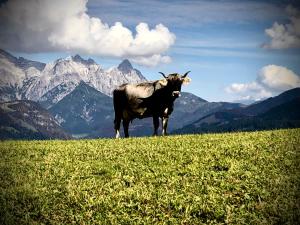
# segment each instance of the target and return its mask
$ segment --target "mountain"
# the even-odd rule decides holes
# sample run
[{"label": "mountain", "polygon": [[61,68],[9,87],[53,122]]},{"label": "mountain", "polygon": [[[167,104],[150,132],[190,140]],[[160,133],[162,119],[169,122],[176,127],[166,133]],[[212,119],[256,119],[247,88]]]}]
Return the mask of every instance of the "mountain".
[{"label": "mountain", "polygon": [[202,117],[192,123],[174,131],[174,133],[192,133],[215,132],[250,130],[258,130],[282,128],[300,127],[300,88],[294,88],[296,89],[289,90],[275,97],[270,98],[255,104],[245,107],[228,110],[222,110]]},{"label": "mountain", "polygon": [[180,97],[174,101],[174,108],[173,112],[170,117],[168,127],[169,125],[169,131],[180,128],[185,125],[190,123],[190,122],[194,121],[195,117],[195,113],[198,109],[202,107],[208,103],[207,101],[197,96],[190,93],[184,92],[182,92]]},{"label": "mountain", "polygon": [[196,110],[195,111],[191,116],[194,122],[195,120],[210,114],[216,112],[227,110],[231,110],[243,108],[244,106],[244,105],[239,103],[221,102],[208,102],[204,104]]},{"label": "mountain", "polygon": [[14,64],[15,66],[20,68],[26,71],[26,70],[30,68],[34,68],[40,71],[42,71],[44,68],[46,64],[44,63],[39,62],[26,59],[22,57],[17,58],[12,55],[9,53],[1,49],[0,50],[0,56],[2,60],[5,59],[10,62]]},{"label": "mountain", "polygon": [[[146,80],[138,70],[132,68],[125,71],[125,72],[118,69],[118,67],[111,68],[107,70],[102,69],[100,65],[96,64],[92,59],[84,60],[78,55],[70,57],[63,59],[59,59],[52,63],[47,64],[45,68],[42,72],[41,78],[35,82],[31,84],[30,91],[26,97],[26,98],[35,100],[41,102],[42,106],[50,107],[62,99],[67,95],[74,90],[77,85],[82,81],[99,91],[109,96],[112,96],[112,90],[123,83],[138,83]],[[123,64],[122,62],[119,66]]]},{"label": "mountain", "polygon": [[257,115],[261,118],[267,120],[276,120],[295,121],[300,120],[300,94],[299,97],[297,97],[280,105],[278,105],[261,114]]},{"label": "mountain", "polygon": [[41,103],[44,107],[49,108],[58,102],[74,90],[77,85],[82,81],[99,91],[109,96],[112,96],[112,90],[123,83],[136,83],[146,81],[146,78],[136,68],[135,70],[127,59],[121,62],[119,66],[105,70],[92,59],[85,60],[78,55],[68,57],[45,64],[28,60],[23,58],[17,58],[1,49],[0,54],[0,92],[1,96],[0,101],[5,101],[21,99],[37,101]]},{"label": "mountain", "polygon": [[37,103],[32,101],[24,100],[15,101],[0,103],[0,139],[69,139],[70,137],[59,125],[57,121],[53,118],[49,112],[44,109]]},{"label": "mountain", "polygon": [[113,109],[112,98],[98,91],[94,88],[81,81],[77,87],[74,90],[53,106],[49,108],[49,112],[56,118],[61,126],[67,131],[75,137],[112,137],[114,132],[113,127],[113,117],[114,113]]},{"label": "mountain", "polygon": [[5,51],[0,49],[0,102],[8,101],[12,100],[21,99],[21,88],[23,87],[23,83],[27,83],[29,79],[32,80],[34,76],[39,76],[41,72],[44,68],[45,64],[43,63],[27,60],[21,57],[17,58]]},{"label": "mountain", "polygon": [[290,101],[300,96],[300,88],[293,88],[295,89],[288,90],[277,96],[266,99],[266,100],[255,103],[247,107],[241,109],[240,111],[241,113],[246,115],[253,116],[266,112],[272,108],[278,106],[282,104]]},{"label": "mountain", "polygon": [[129,61],[129,60],[126,59],[122,61],[123,62],[119,64],[118,69],[120,71],[124,73],[130,73],[130,71],[132,71],[134,69]]},{"label": "mountain", "polygon": [[245,106],[239,103],[217,102],[209,102],[190,93],[182,93],[182,96],[175,101],[175,105],[174,110],[170,118],[170,127],[169,125],[170,130],[174,130],[178,129],[195,121],[205,116],[215,112],[224,110],[237,109]]}]

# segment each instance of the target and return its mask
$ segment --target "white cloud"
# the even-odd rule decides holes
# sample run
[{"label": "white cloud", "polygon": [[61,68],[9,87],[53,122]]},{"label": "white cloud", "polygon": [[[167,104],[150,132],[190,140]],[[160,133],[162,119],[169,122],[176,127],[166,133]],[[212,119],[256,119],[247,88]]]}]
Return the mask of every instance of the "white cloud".
[{"label": "white cloud", "polygon": [[275,49],[299,48],[300,48],[300,11],[292,6],[290,5],[286,7],[286,13],[287,13],[289,17],[290,23],[286,24],[280,24],[277,22],[274,23],[272,27],[265,30],[266,35],[268,35],[271,39],[270,43],[264,44],[263,46],[264,48]]},{"label": "white cloud", "polygon": [[275,65],[267,65],[260,70],[257,76],[256,80],[250,83],[235,83],[225,88],[226,93],[234,94],[237,98],[241,100],[245,99],[250,100],[259,100],[280,94],[282,92],[293,88],[300,87],[300,80],[299,76],[292,71],[284,67]]},{"label": "white cloud", "polygon": [[168,56],[162,55],[175,43],[175,35],[168,30],[168,28],[161,24],[156,25],[152,30],[146,23],[139,23],[136,27],[135,34],[120,22],[117,22],[111,26],[102,22],[100,18],[92,17],[87,14],[87,0],[55,0],[51,1],[45,0],[11,0],[4,4],[0,9],[0,26],[1,30],[0,41],[0,47],[9,50],[26,52],[66,51],[105,56],[110,56],[124,58],[128,58],[138,63],[148,65],[154,66],[160,63],[166,63],[170,61]]},{"label": "white cloud", "polygon": [[167,56],[162,56],[158,54],[154,55],[150,56],[152,57],[136,57],[132,59],[132,61],[138,64],[145,65],[151,67],[152,67],[158,64],[159,62],[167,64],[167,63],[171,63],[172,61],[171,57]]},{"label": "white cloud", "polygon": [[272,96],[272,92],[269,91],[256,82],[251,82],[253,83],[234,83],[230,85],[231,86],[225,88],[225,91],[236,96],[238,100],[254,100],[256,101],[262,99],[267,98]]},{"label": "white cloud", "polygon": [[293,72],[293,71],[288,69],[285,67],[274,65],[269,65],[264,67],[263,67],[258,74],[258,76],[256,80],[257,83],[272,91],[273,92],[280,92],[300,86],[300,79],[298,75]]}]

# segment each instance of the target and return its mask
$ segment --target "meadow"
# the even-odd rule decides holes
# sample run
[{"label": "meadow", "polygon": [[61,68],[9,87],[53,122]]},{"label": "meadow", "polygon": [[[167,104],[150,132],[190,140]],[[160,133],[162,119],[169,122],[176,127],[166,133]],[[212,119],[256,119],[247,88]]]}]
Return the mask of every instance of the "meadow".
[{"label": "meadow", "polygon": [[300,224],[300,129],[287,129],[270,131],[191,135],[177,135],[165,137],[152,137],[121,139],[117,140],[113,139],[28,141],[0,141],[0,224]]}]

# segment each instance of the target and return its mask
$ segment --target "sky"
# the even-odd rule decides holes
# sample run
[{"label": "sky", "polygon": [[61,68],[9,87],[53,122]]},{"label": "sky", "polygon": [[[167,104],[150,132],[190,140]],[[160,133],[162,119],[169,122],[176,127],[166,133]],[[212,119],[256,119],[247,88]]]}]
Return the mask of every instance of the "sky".
[{"label": "sky", "polygon": [[152,0],[145,1],[133,0],[51,0],[9,0],[0,2],[0,48],[8,51],[17,56],[44,62],[48,62],[71,55],[78,54],[86,58],[92,58],[105,69],[117,65],[125,58],[129,59],[135,68],[139,69],[148,80],[156,80],[161,78],[160,71],[166,74],[175,72],[183,74],[189,70],[192,82],[183,89],[209,101],[237,101],[244,102],[262,99],[277,95],[286,90],[300,86],[300,5],[298,1],[228,1],[224,0],[216,1],[188,0],[184,1]]}]

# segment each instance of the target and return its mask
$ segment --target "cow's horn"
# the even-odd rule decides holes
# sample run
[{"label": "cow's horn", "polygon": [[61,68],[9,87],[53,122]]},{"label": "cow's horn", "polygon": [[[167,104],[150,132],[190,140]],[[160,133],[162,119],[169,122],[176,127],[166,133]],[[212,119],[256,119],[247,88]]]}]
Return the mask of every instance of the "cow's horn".
[{"label": "cow's horn", "polygon": [[185,73],[182,77],[183,78],[185,78],[188,74],[188,73],[192,71],[189,71]]},{"label": "cow's horn", "polygon": [[164,78],[167,78],[164,73],[160,72],[159,73],[163,75]]}]

